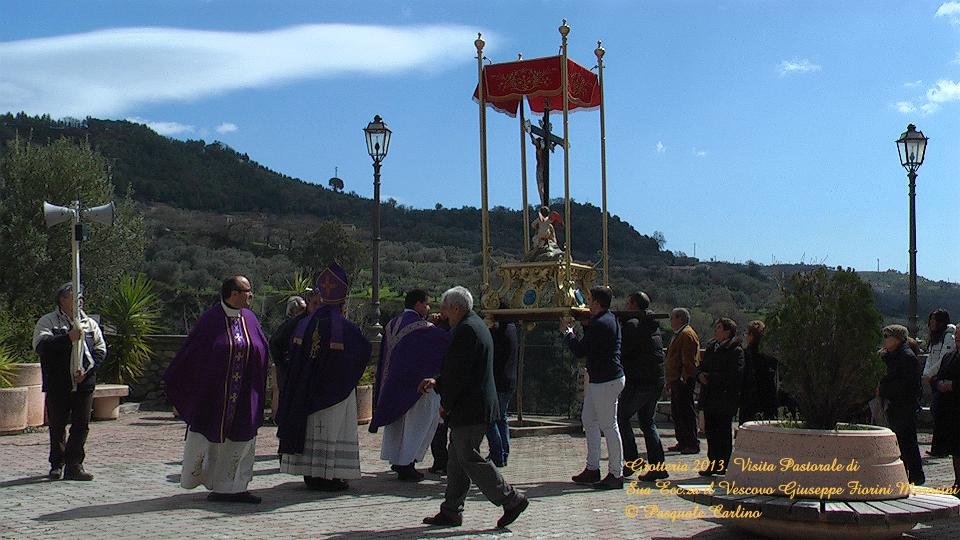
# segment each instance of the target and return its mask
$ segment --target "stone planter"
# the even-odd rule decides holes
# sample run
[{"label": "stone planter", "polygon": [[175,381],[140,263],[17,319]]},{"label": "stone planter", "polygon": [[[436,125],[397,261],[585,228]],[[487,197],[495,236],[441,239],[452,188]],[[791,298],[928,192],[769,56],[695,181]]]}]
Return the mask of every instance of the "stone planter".
[{"label": "stone planter", "polygon": [[24,387],[28,388],[27,406],[27,427],[37,427],[45,424],[45,395],[42,391],[42,375],[40,363],[22,363],[15,365],[12,377],[12,386],[17,387]]},{"label": "stone planter", "polygon": [[42,385],[41,363],[19,363],[14,365],[12,375],[11,386],[16,387],[37,386]]},{"label": "stone planter", "polygon": [[93,393],[93,403],[92,418],[95,420],[116,420],[119,416],[119,412],[120,398],[129,395],[129,387],[125,385],[109,384],[97,384]]},{"label": "stone planter", "polygon": [[25,387],[8,388],[0,389],[0,434],[5,434],[16,433],[24,430],[27,426],[27,411],[28,389]]},{"label": "stone planter", "polygon": [[[734,450],[724,480],[737,488],[767,488],[775,491],[762,495],[789,496],[786,490],[791,490],[796,498],[805,499],[827,500],[826,490],[830,490],[829,500],[851,501],[886,500],[905,498],[909,495],[909,484],[894,432],[886,428],[858,425],[848,430],[819,430],[782,428],[777,421],[747,422],[737,432]],[[823,493],[804,493],[800,488],[815,488]],[[780,486],[793,486],[784,489]]]},{"label": "stone planter", "polygon": [[357,416],[359,425],[363,425],[367,424],[372,420],[373,408],[373,385],[361,385],[356,387]]}]

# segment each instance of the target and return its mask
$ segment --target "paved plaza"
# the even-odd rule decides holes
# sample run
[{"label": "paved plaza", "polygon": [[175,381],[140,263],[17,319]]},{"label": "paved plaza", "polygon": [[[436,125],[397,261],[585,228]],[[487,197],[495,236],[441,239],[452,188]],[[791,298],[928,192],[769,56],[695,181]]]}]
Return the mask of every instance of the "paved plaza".
[{"label": "paved plaza", "polygon": [[[509,466],[503,470],[505,477],[531,497],[530,508],[508,530],[496,530],[495,523],[502,511],[486,501],[474,487],[468,499],[462,528],[437,529],[420,524],[423,517],[437,513],[444,485],[434,474],[419,484],[400,483],[379,458],[379,434],[369,434],[364,426],[359,427],[363,478],[352,482],[350,491],[333,494],[306,490],[300,478],[279,473],[274,426],[260,429],[255,476],[249,488],[265,500],[261,505],[242,505],[207,502],[204,488],[188,491],[178,487],[184,425],[166,412],[143,412],[122,415],[119,421],[93,423],[87,449],[87,469],[97,476],[92,483],[46,480],[47,433],[41,432],[0,438],[0,538],[375,538],[686,538],[719,539],[752,538],[714,520],[645,518],[643,512],[653,504],[663,510],[689,510],[694,505],[671,494],[630,495],[628,491],[597,491],[570,483],[569,477],[582,469],[586,443],[582,436],[558,435],[513,439]],[[960,519],[917,526],[912,533],[917,538],[955,538],[960,536]],[[949,459],[926,460],[928,486],[946,486],[954,481]],[[667,461],[692,463],[700,456],[682,456],[668,452]],[[697,482],[695,472],[672,475],[671,480]],[[640,515],[631,519],[624,511],[630,503],[639,507]],[[674,443],[672,430],[665,429],[665,447]],[[929,435],[922,435],[921,451],[929,449]]]}]

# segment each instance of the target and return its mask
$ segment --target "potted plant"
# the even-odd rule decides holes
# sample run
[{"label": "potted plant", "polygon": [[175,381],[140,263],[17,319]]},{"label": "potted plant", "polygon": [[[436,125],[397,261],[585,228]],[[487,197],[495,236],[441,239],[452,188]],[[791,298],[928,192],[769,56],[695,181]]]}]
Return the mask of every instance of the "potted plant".
[{"label": "potted plant", "polygon": [[362,425],[367,424],[372,420],[373,408],[373,386],[375,379],[375,367],[372,365],[368,365],[358,383],[356,390],[357,410],[358,424]]},{"label": "potted plant", "polygon": [[[789,496],[779,487],[790,482],[823,489],[834,489],[833,500],[880,500],[906,497],[909,493],[907,478],[895,437],[890,429],[847,423],[873,395],[883,369],[877,350],[880,339],[881,317],[875,307],[872,289],[851,269],[830,272],[822,266],[810,272],[794,274],[783,289],[783,297],[767,317],[768,341],[779,360],[781,385],[797,403],[798,418],[788,421],[748,422],[738,430],[735,446],[725,481],[747,488],[774,488],[773,496]],[[799,498],[822,498],[816,493],[794,493]],[[870,486],[870,490],[859,490],[854,486]]]},{"label": "potted plant", "polygon": [[150,359],[152,352],[149,336],[160,332],[158,299],[153,290],[152,282],[143,274],[123,276],[109,294],[102,305],[101,312],[109,331],[108,354],[98,370],[98,385],[93,414],[95,419],[117,419],[119,399],[129,393],[128,384],[136,382],[144,372],[145,365]]},{"label": "potted plant", "polygon": [[12,345],[0,344],[0,434],[15,433],[24,430],[27,426],[27,414],[28,388],[12,386],[17,364],[14,358]]},{"label": "potted plant", "polygon": [[5,379],[8,387],[22,387],[27,389],[27,427],[36,427],[44,424],[44,395],[42,391],[42,375],[40,362],[30,362],[36,359],[32,352],[25,354],[16,354],[20,351],[28,351],[33,329],[29,316],[16,317],[12,314],[20,312],[7,305],[0,315],[0,346],[4,350],[3,354],[9,361]]}]

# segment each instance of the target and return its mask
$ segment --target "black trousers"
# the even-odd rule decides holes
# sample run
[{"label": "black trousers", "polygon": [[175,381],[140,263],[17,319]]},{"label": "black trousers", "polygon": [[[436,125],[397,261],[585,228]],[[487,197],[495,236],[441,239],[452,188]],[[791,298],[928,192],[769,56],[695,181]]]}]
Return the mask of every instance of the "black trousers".
[{"label": "black trousers", "polygon": [[448,456],[447,443],[448,445],[448,428],[446,422],[441,422],[438,426],[431,443],[431,451],[433,458],[433,466],[445,469],[447,468]]},{"label": "black trousers", "polygon": [[453,517],[462,516],[465,499],[473,482],[490,502],[496,505],[511,508],[520,502],[520,497],[513,487],[505,481],[493,463],[481,456],[479,448],[489,426],[484,424],[450,427],[449,457],[447,464],[447,482],[444,501],[441,505],[441,513]]},{"label": "black trousers", "polygon": [[922,462],[918,445],[916,423],[916,409],[914,405],[903,406],[899,405],[895,406],[891,404],[887,411],[887,415],[891,430],[895,433],[901,454],[901,458],[908,474],[908,478],[911,483],[921,484],[926,480],[922,467]]},{"label": "black trousers", "polygon": [[644,436],[648,463],[657,464],[664,462],[664,452],[655,421],[656,408],[657,402],[663,392],[663,384],[653,386],[628,386],[622,391],[618,401],[617,412],[617,420],[622,440],[624,462],[635,461],[639,454],[631,422],[634,413],[638,416],[640,428]]},{"label": "black trousers", "polygon": [[699,440],[697,436],[697,415],[694,404],[694,390],[696,382],[693,378],[686,381],[677,380],[671,383],[671,414],[675,428],[675,434],[678,444],[682,448],[699,448]]},{"label": "black trousers", "polygon": [[[89,432],[89,424],[91,416],[93,399],[93,392],[90,390],[78,392],[57,392],[47,393],[45,399],[49,428],[50,445],[49,460],[51,467],[58,467],[82,464],[85,458],[84,446]],[[70,423],[69,438],[66,437],[66,425]]]},{"label": "black trousers", "polygon": [[713,472],[724,472],[728,466],[732,452],[733,440],[732,422],[734,414],[719,413],[704,411],[704,419],[707,444],[707,456],[710,461]]}]

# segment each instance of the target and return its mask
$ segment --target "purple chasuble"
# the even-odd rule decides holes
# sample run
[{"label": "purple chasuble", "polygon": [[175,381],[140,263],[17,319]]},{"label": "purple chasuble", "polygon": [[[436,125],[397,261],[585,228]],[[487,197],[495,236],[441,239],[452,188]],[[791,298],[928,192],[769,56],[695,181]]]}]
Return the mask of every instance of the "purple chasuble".
[{"label": "purple chasuble", "polygon": [[385,326],[374,390],[374,415],[368,430],[375,432],[379,427],[389,425],[402,417],[420,398],[418,387],[423,379],[437,377],[451,338],[450,333],[425,320],[414,310],[406,309]]},{"label": "purple chasuble", "polygon": [[188,425],[189,430],[204,435],[210,442],[221,443],[227,439],[238,442],[251,440],[262,423],[268,362],[268,343],[256,317],[250,309],[241,309],[239,317],[228,317],[220,303],[209,309],[201,316],[164,374],[168,399]]},{"label": "purple chasuble", "polygon": [[[281,392],[280,405],[277,416],[278,428],[277,435],[280,440],[279,451],[283,454],[298,454],[303,453],[307,421],[309,415],[342,402],[354,391],[371,357],[371,345],[356,325],[339,314],[339,306],[323,305],[315,313],[300,321],[291,340],[289,364],[285,385]],[[342,348],[331,342],[331,323],[341,325]]]}]

